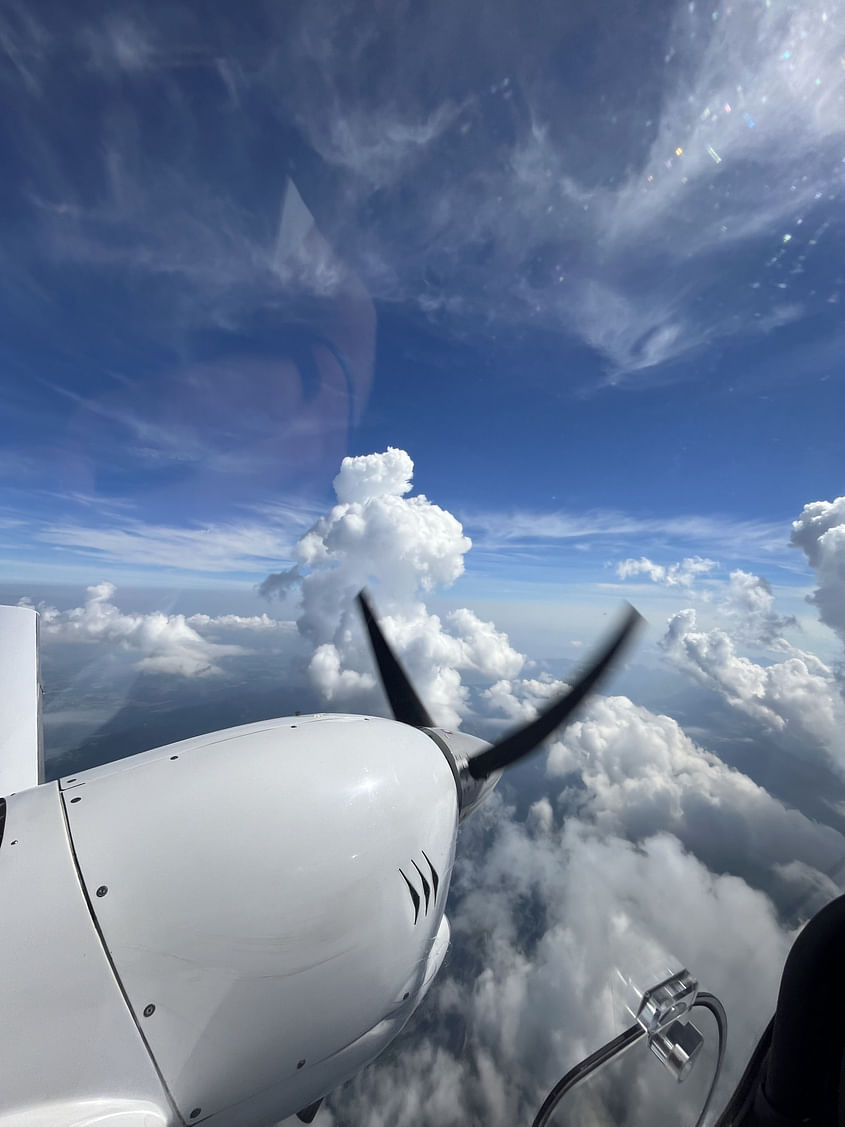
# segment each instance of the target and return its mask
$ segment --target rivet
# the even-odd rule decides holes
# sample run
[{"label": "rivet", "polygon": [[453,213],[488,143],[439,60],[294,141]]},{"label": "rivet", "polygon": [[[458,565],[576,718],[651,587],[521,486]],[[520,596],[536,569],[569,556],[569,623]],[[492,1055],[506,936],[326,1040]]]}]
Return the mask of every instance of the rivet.
[{"label": "rivet", "polygon": [[155,1005],[151,1003],[145,1006],[143,1013],[145,1017],[149,1017],[153,1015],[155,1011]]},{"label": "rivet", "polygon": [[403,996],[403,1001],[408,999],[410,995],[409,996],[409,992],[406,992]]},{"label": "rivet", "polygon": [[81,797],[78,796],[71,799],[71,803],[77,803],[81,801]]},{"label": "rivet", "polygon": [[177,760],[179,757],[178,755],[174,755],[170,757],[171,761],[173,760]]},{"label": "rivet", "polygon": [[108,890],[107,886],[103,885],[98,887],[96,891],[96,897],[101,898],[107,894]]},{"label": "rivet", "polygon": [[303,1059],[300,1059],[297,1063],[297,1070],[299,1070],[304,1067],[305,1063],[306,1065],[306,1061],[303,1057]]},{"label": "rivet", "polygon": [[193,1119],[197,1118],[201,1113],[201,1108],[198,1107],[192,1110],[190,1114],[190,1118]]}]

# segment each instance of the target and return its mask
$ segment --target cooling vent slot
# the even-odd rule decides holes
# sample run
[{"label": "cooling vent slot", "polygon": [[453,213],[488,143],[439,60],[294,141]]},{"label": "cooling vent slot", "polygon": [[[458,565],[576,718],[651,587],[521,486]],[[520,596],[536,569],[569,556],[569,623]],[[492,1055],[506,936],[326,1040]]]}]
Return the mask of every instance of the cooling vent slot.
[{"label": "cooling vent slot", "polygon": [[[420,851],[425,864],[418,864],[416,860],[411,859],[411,878],[400,867],[399,872],[403,878],[409,892],[414,910],[414,925],[418,922],[420,914],[420,907],[423,906],[423,914],[427,915],[430,906],[436,902],[439,885],[439,875],[425,852]],[[424,875],[427,868],[429,876]]]},{"label": "cooling vent slot", "polygon": [[425,852],[422,850],[422,855],[426,861],[430,870],[432,880],[433,892],[433,897],[436,902],[439,883],[439,877],[432,863]]},{"label": "cooling vent slot", "polygon": [[418,922],[420,903],[420,895],[402,869],[398,870],[404,879],[410,894],[414,909],[414,924]]},{"label": "cooling vent slot", "polygon": [[5,824],[6,816],[6,802],[5,798],[0,798],[0,845],[2,845]]},{"label": "cooling vent slot", "polygon": [[425,903],[425,912],[427,915],[431,891],[429,884],[416,862],[412,860],[412,863],[422,883],[423,892]]}]

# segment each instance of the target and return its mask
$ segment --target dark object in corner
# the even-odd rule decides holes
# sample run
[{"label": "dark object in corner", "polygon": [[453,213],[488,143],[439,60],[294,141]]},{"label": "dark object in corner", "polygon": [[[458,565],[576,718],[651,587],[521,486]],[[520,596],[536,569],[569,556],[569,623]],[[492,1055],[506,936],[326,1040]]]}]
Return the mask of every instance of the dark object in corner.
[{"label": "dark object in corner", "polygon": [[302,1123],[310,1124],[315,1117],[323,1101],[323,1097],[320,1098],[297,1113],[297,1117]]},{"label": "dark object in corner", "polygon": [[831,902],[810,921],[796,939],[784,966],[775,1016],[754,1051],[740,1083],[717,1122],[716,1127],[818,1127],[845,1127],[845,895]]}]

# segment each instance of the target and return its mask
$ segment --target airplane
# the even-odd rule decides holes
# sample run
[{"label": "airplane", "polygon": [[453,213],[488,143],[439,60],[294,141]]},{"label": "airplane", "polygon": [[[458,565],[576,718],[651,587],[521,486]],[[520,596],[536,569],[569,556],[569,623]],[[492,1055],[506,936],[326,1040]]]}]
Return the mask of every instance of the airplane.
[{"label": "airplane", "polygon": [[641,619],[633,607],[595,660],[567,693],[532,721],[496,743],[436,727],[390,647],[363,592],[357,598],[393,717],[324,714],[286,717],[209,733],[47,782],[41,734],[37,612],[27,607],[0,607],[0,884],[0,1127],[180,1127],[201,1123],[221,1127],[266,1127],[294,1114],[311,1123],[324,1097],[378,1056],[394,1040],[426,995],[448,949],[450,933],[446,907],[459,824],[483,802],[507,767],[532,752],[573,713],[613,662]]},{"label": "airplane", "polygon": [[[0,607],[0,962],[0,1127],[268,1127],[292,1115],[310,1124],[327,1095],[383,1053],[420,1005],[442,964],[451,937],[446,908],[459,824],[485,800],[507,767],[529,755],[572,716],[626,645],[641,618],[633,608],[570,690],[529,723],[495,743],[434,726],[362,592],[357,598],[393,717],[321,714],[280,718],[209,733],[47,782],[41,733],[38,616],[30,607]],[[801,932],[786,963],[776,1011],[716,1127],[821,1127],[843,1123],[845,1039],[841,961],[845,908],[844,896],[823,909]],[[533,1123],[545,1127],[566,1092],[642,1038],[679,1080],[688,1075],[702,1038],[687,1018],[696,1006],[711,1009],[720,1028],[717,1066],[698,1125],[707,1113],[724,1053],[725,1017],[721,1004],[683,969],[643,992],[632,1027],[571,1069],[550,1092]]]}]

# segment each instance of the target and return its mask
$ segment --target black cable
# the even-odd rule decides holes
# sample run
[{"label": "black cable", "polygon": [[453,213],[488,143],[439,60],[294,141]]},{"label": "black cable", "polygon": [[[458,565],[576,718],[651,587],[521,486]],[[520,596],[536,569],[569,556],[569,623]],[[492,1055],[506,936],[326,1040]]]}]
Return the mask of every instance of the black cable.
[{"label": "black cable", "polygon": [[[577,1084],[634,1044],[645,1035],[645,1029],[637,1022],[614,1039],[604,1045],[567,1072],[549,1093],[532,1123],[532,1127],[545,1127],[563,1097]],[[708,1112],[722,1068],[727,1036],[727,1017],[723,1006],[716,996],[707,992],[700,992],[692,1008],[700,1006],[709,1010],[716,1020],[718,1032],[718,1049],[715,1071],[704,1104],[694,1127],[701,1127]]]},{"label": "black cable", "polygon": [[532,1127],[545,1127],[563,1096],[578,1083],[610,1061],[614,1057],[624,1051],[645,1035],[644,1027],[636,1023],[576,1065],[556,1084],[547,1097],[532,1123]]},{"label": "black cable", "polygon": [[697,995],[696,1000],[691,1009],[700,1006],[709,1010],[716,1020],[718,1033],[718,1051],[716,1064],[713,1077],[702,1109],[694,1127],[702,1127],[705,1118],[709,1109],[722,1068],[727,1038],[727,1017],[723,1005],[716,996],[708,992],[702,992]]}]

